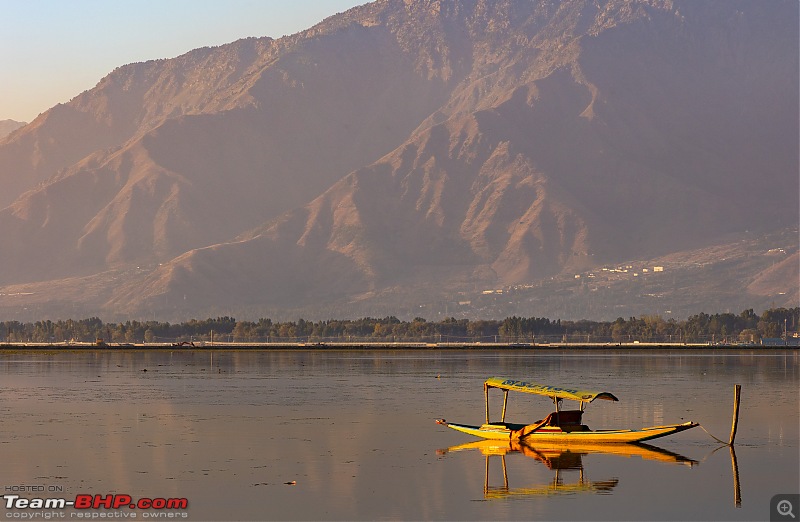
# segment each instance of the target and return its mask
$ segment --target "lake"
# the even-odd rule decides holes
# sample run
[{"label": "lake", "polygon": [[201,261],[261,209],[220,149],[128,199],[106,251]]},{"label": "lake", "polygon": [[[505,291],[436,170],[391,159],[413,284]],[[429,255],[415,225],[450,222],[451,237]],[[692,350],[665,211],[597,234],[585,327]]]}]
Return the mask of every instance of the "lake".
[{"label": "lake", "polygon": [[[416,350],[346,351],[324,350],[173,350],[0,351],[0,484],[6,497],[1,511],[5,520],[95,517],[207,520],[520,520],[769,520],[772,496],[800,492],[800,407],[798,400],[800,357],[797,350],[497,350]],[[608,451],[551,447],[503,448],[470,444],[475,439],[434,423],[437,418],[477,425],[484,420],[483,381],[492,375],[613,392],[621,402],[597,401],[587,406],[584,422],[594,429],[633,428],[693,420],[726,442],[731,431],[734,385],[742,384],[741,409],[734,454],[699,428],[652,441],[651,446],[614,448]],[[511,395],[507,420],[532,423],[552,410],[552,403],[544,397]],[[37,498],[121,503],[119,509],[22,508]],[[130,509],[140,499],[175,501],[171,509]]]}]

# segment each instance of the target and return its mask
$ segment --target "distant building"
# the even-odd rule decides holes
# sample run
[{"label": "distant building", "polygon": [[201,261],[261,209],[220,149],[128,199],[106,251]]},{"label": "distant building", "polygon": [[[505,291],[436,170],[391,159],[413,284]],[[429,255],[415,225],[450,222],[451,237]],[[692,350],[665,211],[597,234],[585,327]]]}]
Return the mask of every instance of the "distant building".
[{"label": "distant building", "polygon": [[653,269],[654,272],[662,272],[664,271],[664,267],[662,266],[654,266]]}]

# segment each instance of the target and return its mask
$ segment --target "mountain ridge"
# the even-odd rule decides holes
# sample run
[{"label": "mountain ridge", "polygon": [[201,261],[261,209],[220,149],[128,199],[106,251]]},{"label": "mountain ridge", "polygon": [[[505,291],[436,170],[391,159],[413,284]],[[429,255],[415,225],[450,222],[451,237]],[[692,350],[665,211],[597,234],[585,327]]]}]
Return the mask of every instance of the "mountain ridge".
[{"label": "mountain ridge", "polygon": [[0,120],[0,140],[1,140],[14,131],[18,129],[27,125],[27,122],[20,122],[10,119],[6,119],[4,120]]},{"label": "mountain ridge", "polygon": [[365,302],[408,285],[444,296],[457,289],[531,284],[626,259],[657,257],[713,243],[728,234],[751,230],[765,234],[797,224],[797,190],[775,190],[776,185],[796,189],[797,155],[797,51],[781,43],[797,35],[796,4],[779,1],[761,10],[752,2],[561,2],[483,1],[458,2],[381,0],[329,18],[309,30],[281,39],[246,39],[215,48],[196,49],[177,58],[121,67],[67,104],[56,107],[0,144],[0,181],[19,196],[0,211],[0,237],[15,248],[0,248],[0,291],[48,281],[107,281],[80,305],[109,314],[187,313],[219,304],[297,309],[322,303]]}]

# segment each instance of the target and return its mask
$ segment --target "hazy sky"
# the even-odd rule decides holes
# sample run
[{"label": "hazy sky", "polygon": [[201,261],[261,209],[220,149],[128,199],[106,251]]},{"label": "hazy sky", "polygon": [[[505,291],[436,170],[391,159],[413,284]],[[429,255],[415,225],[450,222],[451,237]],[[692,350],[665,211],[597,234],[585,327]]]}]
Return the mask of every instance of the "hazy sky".
[{"label": "hazy sky", "polygon": [[367,0],[0,0],[0,93],[0,120],[7,119],[30,122],[40,113],[91,88],[116,67],[130,63],[177,56],[195,48],[219,45],[250,36],[269,36],[276,38],[306,29],[329,16],[367,2]]}]

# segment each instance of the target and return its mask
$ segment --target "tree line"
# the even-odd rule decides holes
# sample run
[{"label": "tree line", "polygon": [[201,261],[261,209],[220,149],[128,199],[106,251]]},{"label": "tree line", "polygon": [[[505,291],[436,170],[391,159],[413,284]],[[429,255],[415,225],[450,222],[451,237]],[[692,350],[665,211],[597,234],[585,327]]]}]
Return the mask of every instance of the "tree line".
[{"label": "tree line", "polygon": [[252,343],[275,342],[347,342],[372,341],[395,342],[471,342],[532,343],[561,342],[661,342],[758,343],[765,339],[795,338],[800,320],[800,307],[768,309],[759,315],[749,308],[737,315],[730,313],[698,314],[681,321],[650,315],[612,321],[570,321],[531,317],[510,317],[500,320],[474,320],[449,318],[436,322],[418,317],[410,321],[402,321],[395,317],[311,321],[303,320],[278,322],[265,318],[254,321],[238,321],[231,317],[218,317],[172,324],[158,321],[105,322],[95,317],[78,320],[41,321],[25,323],[14,321],[0,322],[0,342],[64,343],[70,342],[144,343],[203,342],[214,341]]}]

